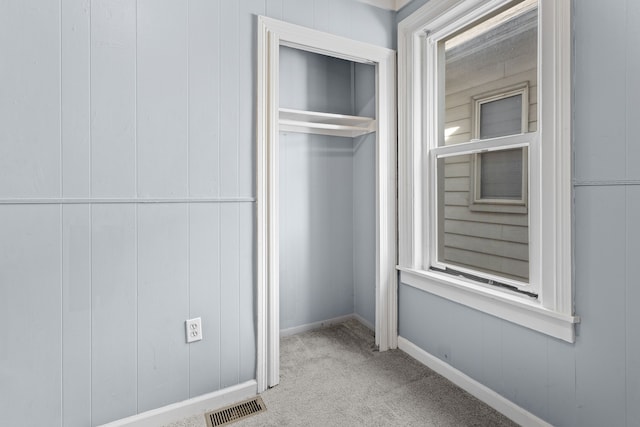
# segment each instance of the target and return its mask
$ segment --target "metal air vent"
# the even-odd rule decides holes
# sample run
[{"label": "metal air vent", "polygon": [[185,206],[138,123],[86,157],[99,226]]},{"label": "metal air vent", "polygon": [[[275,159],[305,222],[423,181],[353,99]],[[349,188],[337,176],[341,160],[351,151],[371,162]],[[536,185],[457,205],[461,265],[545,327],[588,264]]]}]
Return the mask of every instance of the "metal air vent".
[{"label": "metal air vent", "polygon": [[205,413],[205,417],[208,427],[212,427],[223,426],[258,413],[266,411],[266,407],[260,396],[255,397],[211,412]]}]

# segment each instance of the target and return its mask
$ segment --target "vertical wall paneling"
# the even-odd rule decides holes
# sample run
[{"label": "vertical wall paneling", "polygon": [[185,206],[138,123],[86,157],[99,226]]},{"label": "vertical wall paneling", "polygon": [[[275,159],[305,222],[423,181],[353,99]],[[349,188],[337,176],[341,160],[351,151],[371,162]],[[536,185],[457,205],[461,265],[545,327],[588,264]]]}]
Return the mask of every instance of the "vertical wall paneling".
[{"label": "vertical wall paneling", "polygon": [[[373,6],[357,6],[365,22],[352,29],[352,0],[215,0],[34,0],[0,2],[0,199],[62,198],[62,204],[0,203],[0,425],[36,425],[44,417],[53,425],[78,426],[99,425],[255,378],[254,235],[255,203],[187,202],[184,198],[254,197],[256,15],[263,14],[344,35],[355,31],[359,40],[382,40],[394,31]],[[344,203],[353,210],[353,187],[341,185],[353,177],[353,141],[297,135],[305,141],[291,139],[292,160],[308,159],[291,169],[303,177],[287,190],[301,195],[311,185],[321,197],[289,215],[292,235],[304,246],[311,239],[321,239],[320,250],[311,254],[334,270],[310,281],[301,305],[291,304],[297,311],[319,316],[316,320],[353,312],[353,287],[344,286],[353,276],[354,248],[348,244],[335,248],[332,242],[343,234],[353,235],[353,213],[331,211],[332,203]],[[334,59],[315,64],[294,61],[293,65],[308,70],[313,79],[299,94],[302,100],[315,99],[314,109],[352,113],[350,81],[332,81],[352,66]],[[204,340],[190,345],[185,343],[184,320],[202,316]],[[310,223],[332,228],[323,237],[299,230]],[[35,332],[28,340],[17,333],[17,318]],[[294,282],[307,279],[304,263],[292,268]],[[339,294],[340,303],[318,293],[323,287]],[[137,198],[166,198],[168,203],[138,203]],[[367,144],[360,146],[362,163],[374,148]],[[331,187],[346,187],[331,198]],[[318,300],[324,309],[312,312]],[[131,199],[105,203],[106,199]]]},{"label": "vertical wall paneling", "polygon": [[351,74],[352,66],[350,62],[288,47],[280,47],[280,106],[286,108],[347,114],[353,114],[352,85],[352,78]]},{"label": "vertical wall paneling", "polygon": [[375,325],[375,286],[376,282],[375,271],[375,249],[376,245],[375,222],[375,182],[376,142],[375,133],[355,138],[353,144],[354,149],[353,158],[353,252],[354,286],[354,311],[372,325]]},{"label": "vertical wall paneling", "polygon": [[188,195],[188,162],[189,158],[188,135],[188,116],[189,112],[188,93],[188,6],[187,0],[137,0],[137,104],[138,194],[144,197],[184,197]]},{"label": "vertical wall paneling", "polygon": [[[281,160],[280,165],[280,239],[280,327],[284,329],[311,322],[301,316],[308,311],[309,302],[302,299],[309,282],[307,275],[311,268],[312,257],[307,252],[305,247],[310,241],[310,219],[311,213],[309,203],[294,203],[306,199],[310,185],[310,178],[307,172],[309,165],[309,149],[308,136],[294,133],[281,133],[279,139]],[[306,254],[298,257],[297,254]]]},{"label": "vertical wall paneling", "polygon": [[632,47],[633,51],[628,51],[625,58],[626,62],[626,101],[625,105],[626,117],[626,168],[627,174],[626,179],[640,180],[640,148],[637,138],[637,117],[640,117],[640,106],[637,100],[640,99],[640,81],[637,77],[640,73],[640,56],[637,51],[637,43],[640,39],[640,7],[640,3],[632,0],[627,0],[625,13],[626,21],[626,39],[628,47]]},{"label": "vertical wall paneling", "polygon": [[240,359],[239,354],[240,332],[238,321],[240,314],[240,303],[239,274],[240,270],[239,213],[239,206],[235,204],[221,204],[220,209],[220,239],[221,243],[220,262],[220,289],[221,319],[224,319],[224,326],[221,330],[220,343],[220,375],[222,388],[239,383],[239,367]]},{"label": "vertical wall paneling", "polygon": [[90,131],[91,147],[91,197],[130,197],[136,195],[136,109],[136,3],[128,0],[92,1],[91,8],[90,51],[91,55],[90,100],[91,127]]},{"label": "vertical wall paneling", "polygon": [[0,347],[0,385],[2,392],[0,400],[0,424],[8,426],[37,425],[40,420],[40,414],[46,414],[51,425],[60,425],[62,418],[61,410],[62,372],[61,265],[60,206],[13,206],[0,206],[0,298],[4,301],[0,317],[3,340]]},{"label": "vertical wall paneling", "polygon": [[90,197],[90,168],[91,162],[90,149],[90,32],[90,0],[61,0],[61,126],[62,148],[62,197]]},{"label": "vertical wall paneling", "polygon": [[502,341],[502,320],[492,316],[484,315],[481,320],[482,326],[482,337],[481,354],[482,372],[477,377],[483,384],[500,394],[505,395],[503,376],[503,359],[502,350],[503,346]]},{"label": "vertical wall paneling", "polygon": [[91,371],[92,397],[91,402],[92,424],[97,425],[137,413],[137,377],[138,373],[137,360],[138,337],[137,330],[137,294],[136,207],[128,204],[91,205],[91,277],[92,323]]},{"label": "vertical wall paneling", "polygon": [[434,322],[416,322],[415,313],[425,312],[426,313],[433,313],[434,318],[444,311],[441,310],[442,303],[439,298],[424,298],[416,288],[401,284],[399,287],[399,305],[403,309],[398,311],[399,321],[399,329],[400,335],[409,340],[431,354],[444,359],[442,348],[443,337],[442,328]]},{"label": "vertical wall paneling", "polygon": [[28,7],[20,2],[3,1],[0,5],[0,51],[2,55],[2,65],[0,71],[0,196],[6,198],[59,197],[60,193],[60,14],[59,3],[46,0],[29,1]]},{"label": "vertical wall paneling", "polygon": [[[241,121],[247,124],[256,123],[256,104],[255,106],[257,60],[256,56],[257,30],[257,15],[264,15],[266,11],[264,0],[243,0],[239,5],[238,39],[239,47],[239,108],[238,115]],[[255,194],[254,153],[256,137],[255,126],[240,125],[238,136],[238,196],[248,196]]]},{"label": "vertical wall paneling", "polygon": [[329,20],[330,12],[329,13],[330,7],[329,3],[325,0],[314,0],[313,4],[314,22],[313,28],[322,31],[326,32],[330,31],[330,18]]},{"label": "vertical wall paneling", "polygon": [[573,426],[577,425],[576,418],[576,393],[575,389],[576,381],[575,356],[572,345],[560,340],[551,338],[547,338],[547,367],[548,395],[549,415],[548,420],[552,425],[561,426]]},{"label": "vertical wall paneling", "polygon": [[395,13],[384,9],[373,7],[361,2],[352,2],[351,7],[353,8],[351,17],[352,35],[354,39],[358,39],[373,44],[390,48],[395,48],[395,31],[387,31],[386,29],[392,27],[395,20]]},{"label": "vertical wall paneling", "polygon": [[340,0],[327,0],[329,4],[329,32],[340,36],[349,37],[353,37],[351,23],[353,16],[353,2]]},{"label": "vertical wall paneling", "polygon": [[253,204],[244,203],[239,205],[239,330],[240,337],[239,350],[239,381],[243,382],[256,378],[256,347],[255,343],[256,329],[254,318],[255,309],[253,292],[255,280],[254,265],[254,253],[253,242],[255,218]]},{"label": "vertical wall paneling", "polygon": [[241,2],[233,1],[221,1],[220,6],[220,16],[222,17],[219,30],[221,35],[233,35],[224,38],[221,45],[220,54],[221,67],[220,72],[220,125],[219,149],[220,195],[226,197],[239,195],[238,157],[239,137],[239,128],[242,126],[251,127],[250,117],[240,117],[239,89],[240,85],[239,69],[240,65],[240,55],[238,35],[239,21],[239,6]]},{"label": "vertical wall paneling", "polygon": [[451,343],[450,348],[449,360],[460,370],[475,379],[480,379],[483,373],[482,358],[477,356],[477,349],[482,349],[483,337],[483,320],[484,314],[474,310],[467,312],[467,309],[461,306],[455,306],[448,309],[448,317],[446,321],[454,332],[450,334],[449,341]]},{"label": "vertical wall paneling", "polygon": [[[375,273],[376,269],[375,248],[376,244],[375,221],[375,208],[376,186],[375,182],[376,148],[376,134],[368,134],[354,139],[353,146],[353,238],[354,298],[354,312],[366,320],[371,325],[375,325]],[[353,67],[353,82],[354,114],[369,117],[375,117],[376,98],[375,93],[375,66],[355,63]]]},{"label": "vertical wall paneling", "polygon": [[634,421],[640,420],[640,408],[638,404],[640,400],[640,336],[635,326],[640,315],[640,310],[637,303],[640,299],[640,290],[637,285],[640,274],[640,267],[637,261],[637,256],[640,252],[640,225],[637,220],[640,216],[640,186],[634,186],[626,189],[626,219],[627,223],[626,254],[626,290],[625,294],[626,308],[626,403],[626,415],[627,425],[632,425]]},{"label": "vertical wall paneling", "polygon": [[62,344],[63,363],[62,367],[63,377],[63,415],[64,425],[68,427],[76,426],[81,427],[91,425],[91,284],[91,205],[84,204],[80,205],[62,205],[62,319],[63,323]]},{"label": "vertical wall paneling", "polygon": [[220,72],[222,65],[220,59],[221,40],[220,27],[221,17],[219,12],[220,2],[213,2],[206,0],[189,1],[188,69],[189,97],[189,195],[193,197],[214,197],[220,194],[219,183],[218,162],[220,118]]},{"label": "vertical wall paneling", "polygon": [[[598,425],[614,423],[624,425],[620,417],[625,411],[625,399],[621,399],[625,394],[625,284],[626,215],[624,187],[581,187],[576,190],[576,225],[575,260],[577,267],[575,280],[577,284],[576,295],[576,306],[581,313],[580,335],[575,345],[576,355],[576,393],[578,408],[578,425]],[[601,220],[608,217],[606,223]],[[589,232],[580,233],[581,229]]]},{"label": "vertical wall paneling", "polygon": [[189,251],[188,208],[187,204],[147,204],[138,206],[138,389],[138,411],[142,412],[189,398],[189,344],[186,343],[184,323],[189,317],[189,268],[188,255]]},{"label": "vertical wall paneling", "polygon": [[314,28],[314,7],[313,0],[283,0],[283,20],[292,23],[310,28]]},{"label": "vertical wall paneling", "polygon": [[220,389],[220,337],[222,325],[220,314],[221,307],[220,300],[220,205],[216,204],[192,204],[190,208],[189,239],[189,305],[190,309],[189,318],[202,317],[203,340],[189,345],[190,387],[189,397],[193,397]]},{"label": "vertical wall paneling", "polygon": [[547,337],[509,322],[505,322],[502,326],[502,352],[503,356],[502,363],[503,378],[505,383],[504,394],[512,402],[544,419],[548,419],[547,376]]},{"label": "vertical wall paneling", "polygon": [[[575,77],[575,100],[573,104],[576,118],[575,139],[579,144],[575,151],[575,176],[576,180],[593,179],[624,179],[626,159],[625,154],[625,127],[626,72],[625,67],[626,59],[630,54],[625,44],[626,1],[619,0],[605,4],[593,1],[577,2],[574,7],[575,21],[575,43],[574,62],[575,70],[580,70]],[[598,26],[609,34],[605,39],[592,29],[594,19],[598,21]],[[611,84],[600,85],[593,83],[600,81],[604,75]],[[620,41],[612,44],[612,40]],[[603,162],[604,157],[609,161]]]},{"label": "vertical wall paneling", "polygon": [[266,6],[266,15],[272,18],[282,20],[283,18],[283,0],[265,0]]},{"label": "vertical wall paneling", "polygon": [[314,284],[314,289],[329,288],[331,292],[318,295],[320,301],[323,301],[326,307],[330,307],[329,318],[352,313],[354,308],[353,265],[353,155],[353,138],[330,138],[314,135],[311,142],[312,152],[311,176],[316,188],[320,188],[318,194],[325,196],[325,201],[312,198],[312,215],[322,213],[314,219],[322,226],[316,227],[312,226],[312,240],[321,250],[319,258],[326,275],[318,275],[321,281]]}]

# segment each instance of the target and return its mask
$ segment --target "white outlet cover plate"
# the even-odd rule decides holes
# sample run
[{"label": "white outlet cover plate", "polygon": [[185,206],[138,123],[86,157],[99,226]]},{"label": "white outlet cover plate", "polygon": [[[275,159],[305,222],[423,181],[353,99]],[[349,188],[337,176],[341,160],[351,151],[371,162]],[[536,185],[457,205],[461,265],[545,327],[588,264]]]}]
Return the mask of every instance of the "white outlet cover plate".
[{"label": "white outlet cover plate", "polygon": [[198,318],[189,319],[185,321],[185,326],[186,340],[188,344],[193,342],[202,340],[202,330],[201,317],[196,317]]}]

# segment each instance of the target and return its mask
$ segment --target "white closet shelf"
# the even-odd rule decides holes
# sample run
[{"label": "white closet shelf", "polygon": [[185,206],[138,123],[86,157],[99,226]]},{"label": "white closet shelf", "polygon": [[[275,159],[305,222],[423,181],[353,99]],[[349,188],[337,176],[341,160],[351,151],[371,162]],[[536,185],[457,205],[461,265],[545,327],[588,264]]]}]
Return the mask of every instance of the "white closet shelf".
[{"label": "white closet shelf", "polygon": [[279,120],[280,130],[292,132],[317,134],[346,137],[354,137],[370,133],[376,131],[376,119],[365,117],[320,112],[316,112],[281,108],[279,110]]}]

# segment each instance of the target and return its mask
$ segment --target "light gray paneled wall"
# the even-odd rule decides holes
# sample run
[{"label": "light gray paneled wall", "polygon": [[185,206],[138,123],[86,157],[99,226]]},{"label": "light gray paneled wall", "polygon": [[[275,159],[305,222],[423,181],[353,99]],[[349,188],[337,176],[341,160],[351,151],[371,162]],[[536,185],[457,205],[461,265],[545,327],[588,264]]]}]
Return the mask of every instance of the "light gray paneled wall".
[{"label": "light gray paneled wall", "polygon": [[281,329],[286,329],[353,313],[354,301],[353,272],[353,204],[353,139],[346,138],[290,133],[280,133],[280,146],[280,313]]},{"label": "light gray paneled wall", "polygon": [[340,114],[352,114],[354,110],[352,67],[351,62],[301,50],[282,46],[280,50],[280,107]]},{"label": "light gray paneled wall", "polygon": [[[280,164],[280,328],[286,329],[353,313],[354,302],[353,225],[353,139],[328,136],[281,132],[279,140]],[[347,61],[283,46],[280,51],[280,107],[346,114],[353,114],[353,64]]]},{"label": "light gray paneled wall", "polygon": [[[354,303],[354,312],[372,326],[375,326],[375,263],[376,237],[375,233],[376,185],[376,138],[374,133],[354,138],[353,169],[353,223]],[[354,93],[355,115],[370,117],[375,117],[376,106],[375,85],[376,74],[374,66],[365,64],[354,64]]]},{"label": "light gray paneled wall", "polygon": [[[50,425],[79,426],[97,425],[255,378],[254,271],[254,184],[256,31],[257,15],[263,14],[392,48],[394,13],[346,0],[249,0],[231,1],[187,0],[136,1],[114,0],[0,1],[0,236],[0,425],[36,426],[45,418]],[[183,320],[201,315],[205,340],[191,345],[184,344]],[[166,199],[164,203],[141,203],[143,198]]]},{"label": "light gray paneled wall", "polygon": [[[640,398],[640,366],[637,355],[640,349],[637,327],[639,310],[636,304],[640,231],[638,220],[640,216],[640,145],[633,124],[640,111],[637,100],[640,95],[640,87],[635,77],[640,71],[640,44],[628,42],[639,38],[640,4],[632,0],[617,0],[605,3],[594,0],[574,1],[574,89],[575,221],[574,279],[576,312],[581,318],[575,345],[562,342],[404,285],[400,285],[399,327],[401,335],[485,385],[552,424],[559,426],[637,426],[640,416],[637,402]],[[416,0],[398,14],[399,19],[426,2]]]},{"label": "light gray paneled wall", "polygon": [[[375,324],[375,136],[371,134],[353,139],[281,132],[280,137],[280,311],[281,329],[287,329],[349,314],[356,313],[371,325]],[[280,107],[375,117],[375,68],[370,65],[359,64],[282,46],[280,53]]]}]

